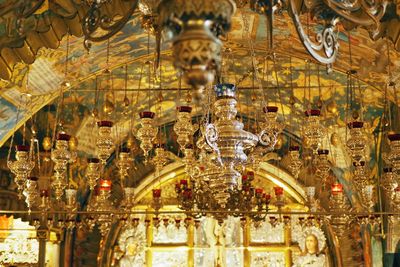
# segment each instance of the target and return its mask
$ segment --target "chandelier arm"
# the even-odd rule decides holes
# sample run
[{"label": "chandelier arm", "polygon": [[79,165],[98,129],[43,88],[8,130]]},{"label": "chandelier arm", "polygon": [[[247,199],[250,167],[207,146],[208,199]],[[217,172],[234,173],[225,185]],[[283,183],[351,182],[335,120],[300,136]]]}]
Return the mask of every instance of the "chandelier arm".
[{"label": "chandelier arm", "polygon": [[[131,5],[128,11],[121,18],[114,22],[113,23],[113,18],[108,17],[108,15],[101,13],[100,6],[97,4],[91,4],[89,11],[85,15],[82,21],[82,28],[85,40],[84,43],[86,49],[90,48],[87,41],[98,42],[105,41],[113,36],[121,30],[128,22],[135,11],[138,5],[139,0],[135,0]],[[96,36],[98,31],[104,31],[106,32]],[[126,2],[130,0],[124,0]]]},{"label": "chandelier arm", "polygon": [[334,63],[337,57],[339,45],[338,40],[335,34],[334,35],[335,26],[338,21],[339,16],[335,16],[329,21],[331,22],[326,24],[321,32],[317,33],[316,39],[318,43],[312,42],[306,32],[305,32],[299,16],[300,11],[297,6],[295,0],[290,0],[289,7],[289,13],[295,25],[296,30],[301,41],[303,45],[312,57],[321,63],[330,66]]},{"label": "chandelier arm", "polygon": [[[373,5],[368,4],[365,0],[357,0],[353,3],[347,0],[342,2],[331,0],[324,0],[327,6],[337,14],[347,20],[360,26],[367,27],[373,25],[377,26],[375,28],[378,30],[381,18],[384,16],[388,2],[387,0],[383,0],[375,1]],[[362,11],[361,15],[354,13],[358,13]]]}]

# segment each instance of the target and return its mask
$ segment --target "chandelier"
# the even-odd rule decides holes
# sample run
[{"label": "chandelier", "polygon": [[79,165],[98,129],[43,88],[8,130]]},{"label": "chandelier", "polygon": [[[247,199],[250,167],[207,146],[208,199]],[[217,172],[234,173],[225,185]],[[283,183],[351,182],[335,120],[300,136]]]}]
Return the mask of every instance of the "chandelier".
[{"label": "chandelier", "polygon": [[[273,206],[280,212],[285,204],[282,187],[275,187],[273,194],[255,186],[255,175],[266,153],[271,152],[275,149],[285,126],[278,115],[278,106],[262,105],[262,119],[254,132],[245,129],[244,123],[238,117],[238,101],[235,84],[221,83],[214,86],[214,96],[210,91],[215,78],[221,76],[221,55],[223,40],[228,32],[236,7],[244,7],[248,1],[218,0],[214,1],[154,0],[133,1],[127,13],[118,18],[108,18],[102,15],[105,8],[112,4],[113,0],[88,0],[82,2],[88,9],[82,26],[86,41],[98,41],[107,39],[118,32],[137,8],[143,16],[143,27],[156,36],[158,54],[162,39],[170,42],[172,46],[173,65],[183,77],[186,83],[210,98],[199,129],[193,123],[193,106],[178,105],[176,122],[173,127],[185,167],[186,178],[179,181],[175,187],[179,207],[189,215],[197,218],[209,211],[219,220],[226,217],[226,211],[241,217],[249,216],[253,221],[263,221]],[[113,133],[114,121],[103,119],[97,121],[96,153],[88,158],[85,173],[85,181],[92,194],[86,211],[94,213],[85,222],[91,229],[97,224],[103,237],[117,218],[95,212],[114,212],[119,208],[127,213],[132,209],[135,196],[133,187],[124,186],[133,164],[132,151],[122,145],[118,148]],[[78,155],[70,145],[71,136],[54,128],[55,140],[47,140],[46,150],[51,150],[50,157],[54,165],[51,180],[51,192],[39,192],[38,180],[31,174],[36,166],[32,146],[21,145],[16,147],[15,160],[7,159],[7,164],[14,176],[20,197],[24,197],[29,210],[46,206],[53,195],[62,208],[72,213],[78,210],[77,191],[69,182],[68,169]],[[376,201],[375,191],[382,185],[392,204],[399,203],[400,142],[399,134],[389,134],[390,150],[384,158],[387,165],[381,178],[382,184],[373,183],[367,164],[368,138],[363,121],[355,120],[348,123],[349,134],[345,146],[352,162],[350,168],[352,172],[351,183],[367,212],[373,212]],[[334,167],[331,152],[323,147],[323,140],[329,133],[324,124],[323,108],[318,109],[306,109],[300,136],[304,141],[289,145],[287,170],[298,179],[302,169],[308,167],[300,152],[310,149],[313,154],[310,161],[315,177],[325,185]],[[167,148],[157,137],[160,131],[155,119],[156,114],[150,111],[150,107],[140,113],[140,126],[135,135],[145,156],[144,164],[153,164],[156,177],[168,163]],[[310,53],[319,61],[329,65],[333,63],[338,47],[334,33],[337,20],[341,16],[350,21],[345,14],[358,12],[366,16],[365,10],[350,10],[344,6],[335,10],[328,1],[321,6],[331,11],[328,18],[332,23],[324,26],[318,39],[319,46],[312,45],[309,36],[301,39]],[[343,193],[343,187],[335,182],[331,191],[330,211],[336,214],[331,221],[339,230],[349,223],[349,217],[336,215],[349,207]],[[120,179],[124,197],[119,207],[115,206],[111,199],[111,180],[105,176],[105,170],[115,150],[115,163]],[[305,37],[298,16],[304,12],[321,15],[321,7],[310,2],[300,11],[291,0],[285,6],[276,1],[270,4],[273,10],[289,8],[300,36]],[[161,188],[153,188],[151,208],[160,213],[164,205]],[[308,186],[306,192],[309,209],[315,211],[320,209],[314,186]],[[269,19],[272,15],[264,1],[252,1],[251,8],[265,14]],[[376,15],[367,12],[373,23],[385,13],[385,5],[376,3]],[[104,35],[99,34],[96,30],[104,31]],[[77,219],[71,216],[68,220]]]}]

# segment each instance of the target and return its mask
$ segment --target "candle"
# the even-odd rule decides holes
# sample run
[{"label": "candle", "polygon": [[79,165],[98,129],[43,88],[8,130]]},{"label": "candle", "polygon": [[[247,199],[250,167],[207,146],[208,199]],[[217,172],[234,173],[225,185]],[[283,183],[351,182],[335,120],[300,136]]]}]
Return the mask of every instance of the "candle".
[{"label": "candle", "polygon": [[263,193],[263,189],[261,188],[256,188],[255,192],[257,193],[255,194],[262,194]]},{"label": "candle", "polygon": [[339,183],[334,183],[333,185],[332,183],[331,191],[333,195],[337,195],[343,193],[343,185]]},{"label": "candle", "polygon": [[154,189],[152,190],[153,196],[154,198],[158,198],[161,197],[161,189]]},{"label": "candle", "polygon": [[268,192],[266,195],[265,193],[265,198],[267,201],[271,199],[271,196]]},{"label": "candle", "polygon": [[242,180],[243,182],[247,181],[248,177],[247,175],[242,175]]},{"label": "candle", "polygon": [[101,180],[100,181],[100,191],[110,191],[111,189],[111,184],[112,184],[111,180],[107,179],[103,179]]},{"label": "candle", "polygon": [[281,187],[274,187],[275,194],[276,196],[280,196],[283,195],[283,188]]},{"label": "candle", "polygon": [[181,180],[180,179],[180,184],[183,185],[187,185],[188,183],[189,182],[185,179]]}]

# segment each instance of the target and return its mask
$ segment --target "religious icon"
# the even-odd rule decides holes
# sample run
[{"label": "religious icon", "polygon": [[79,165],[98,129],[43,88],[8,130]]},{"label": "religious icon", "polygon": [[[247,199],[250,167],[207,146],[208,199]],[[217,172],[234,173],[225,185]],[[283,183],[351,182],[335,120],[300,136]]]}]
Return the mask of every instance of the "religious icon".
[{"label": "religious icon", "polygon": [[328,263],[326,257],[323,253],[323,250],[325,247],[326,240],[323,231],[317,227],[313,226],[311,227],[307,227],[303,230],[301,235],[298,238],[299,245],[302,251],[300,255],[295,261],[293,267],[328,267]]},{"label": "religious icon", "polygon": [[139,223],[139,224],[136,228],[130,227],[121,233],[118,243],[119,247],[123,249],[124,254],[122,258],[120,259],[119,263],[119,267],[141,267],[146,265],[145,260],[145,250],[146,240],[145,231],[145,227],[143,223]]}]

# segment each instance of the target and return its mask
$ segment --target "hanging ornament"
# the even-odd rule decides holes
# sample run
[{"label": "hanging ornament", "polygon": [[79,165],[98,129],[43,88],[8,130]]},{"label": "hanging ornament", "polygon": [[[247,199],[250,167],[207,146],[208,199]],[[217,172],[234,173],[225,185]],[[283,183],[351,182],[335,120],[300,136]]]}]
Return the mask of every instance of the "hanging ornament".
[{"label": "hanging ornament", "polygon": [[64,189],[66,188],[67,170],[68,165],[73,159],[71,152],[69,150],[69,145],[68,143],[70,139],[70,135],[65,134],[60,132],[57,136],[55,147],[51,152],[51,158],[54,163],[54,173],[53,180],[51,185],[54,190],[55,194],[57,200],[60,200],[64,193]]},{"label": "hanging ornament", "polygon": [[261,129],[262,129],[259,135],[259,142],[270,150],[272,151],[275,147],[276,143],[277,144],[280,133],[282,132],[284,128],[284,124],[281,123],[277,121],[278,113],[278,107],[274,106],[267,106],[263,108],[263,110],[265,114],[265,120],[266,121],[261,124]]},{"label": "hanging ornament", "polygon": [[196,130],[192,123],[191,113],[192,109],[190,106],[181,106],[177,107],[178,114],[177,116],[177,120],[173,127],[175,132],[177,135],[177,143],[179,144],[181,151],[182,149],[183,151],[187,144],[191,143],[191,138]]},{"label": "hanging ornament", "polygon": [[25,145],[17,145],[16,150],[15,161],[7,160],[7,165],[11,172],[15,175],[14,180],[17,186],[19,198],[22,198],[22,193],[25,188],[27,179],[29,176],[35,165],[35,164],[30,155],[30,147]]},{"label": "hanging ornament", "polygon": [[28,207],[29,211],[34,207],[36,207],[39,203],[39,197],[38,182],[38,178],[36,177],[29,177],[27,180],[25,190],[24,188],[23,194],[25,197],[25,201]]},{"label": "hanging ornament", "polygon": [[362,121],[355,121],[348,123],[348,127],[350,130],[350,137],[347,141],[346,144],[347,150],[353,162],[357,163],[355,164],[360,164],[361,161],[365,161],[365,151],[367,142],[367,138],[365,136],[363,132],[363,128],[364,124]]},{"label": "hanging ornament", "polygon": [[303,165],[303,163],[300,157],[300,147],[298,146],[290,146],[289,148],[289,152],[288,157],[289,155],[289,161],[288,168],[289,170],[297,180],[301,169]]},{"label": "hanging ornament", "polygon": [[167,159],[166,153],[164,147],[165,147],[164,144],[154,144],[155,154],[155,155],[152,160],[153,163],[155,167],[157,176],[159,175],[162,168],[164,167],[168,160]]},{"label": "hanging ornament", "polygon": [[103,179],[99,183],[98,193],[90,204],[87,208],[88,212],[100,212],[93,215],[91,219],[91,224],[97,224],[98,227],[103,238],[108,232],[111,228],[114,218],[110,213],[115,209],[110,199],[111,193],[111,188],[112,184],[111,180]]},{"label": "hanging ornament", "polygon": [[100,178],[101,172],[101,167],[100,160],[97,158],[89,158],[88,161],[88,163],[86,171],[87,182],[89,186],[90,190],[94,190],[98,180]]},{"label": "hanging ornament", "polygon": [[305,112],[306,118],[305,124],[302,128],[302,132],[306,142],[308,143],[310,148],[312,149],[314,154],[317,154],[320,147],[321,146],[323,137],[325,136],[326,130],[320,123],[320,110],[316,109],[312,109]]},{"label": "hanging ornament", "polygon": [[144,111],[139,113],[140,117],[140,121],[141,127],[138,131],[137,133],[137,137],[140,142],[140,147],[143,151],[146,158],[147,159],[149,155],[149,151],[153,148],[153,143],[156,137],[158,132],[158,128],[154,127],[154,123],[153,118],[154,120],[155,113],[150,111]]},{"label": "hanging ornament", "polygon": [[128,172],[132,165],[133,160],[132,159],[130,153],[130,149],[128,148],[122,148],[120,152],[119,151],[117,166],[119,170],[120,177],[123,181],[127,176],[128,178]]},{"label": "hanging ornament", "polygon": [[113,123],[110,121],[99,121],[98,123],[97,121],[98,129],[98,136],[96,144],[98,157],[103,165],[105,165],[112,152],[114,144],[113,142],[112,133],[112,129]]},{"label": "hanging ornament", "polygon": [[368,185],[370,179],[369,177],[369,173],[368,173],[365,165],[365,161],[360,161],[362,162],[353,162],[354,169],[353,173],[352,182],[355,190],[359,191],[360,192],[362,188],[363,188]]},{"label": "hanging ornament", "polygon": [[323,149],[319,149],[316,156],[314,164],[316,168],[316,172],[315,175],[321,180],[324,185],[326,181],[329,176],[329,173],[331,169],[331,166],[329,160],[328,161],[329,150]]}]

